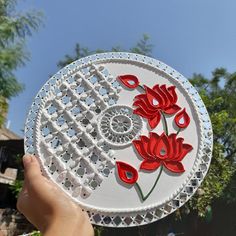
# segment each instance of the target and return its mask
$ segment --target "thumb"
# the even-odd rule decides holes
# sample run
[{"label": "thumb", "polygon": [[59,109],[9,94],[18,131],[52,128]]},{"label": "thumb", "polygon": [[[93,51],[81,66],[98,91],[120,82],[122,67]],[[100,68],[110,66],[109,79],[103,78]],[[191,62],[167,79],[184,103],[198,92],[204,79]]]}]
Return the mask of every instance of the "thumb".
[{"label": "thumb", "polygon": [[25,180],[29,182],[32,180],[37,179],[37,178],[42,176],[39,163],[38,162],[35,156],[27,154],[23,157],[23,162],[25,173],[24,171],[25,176]]}]

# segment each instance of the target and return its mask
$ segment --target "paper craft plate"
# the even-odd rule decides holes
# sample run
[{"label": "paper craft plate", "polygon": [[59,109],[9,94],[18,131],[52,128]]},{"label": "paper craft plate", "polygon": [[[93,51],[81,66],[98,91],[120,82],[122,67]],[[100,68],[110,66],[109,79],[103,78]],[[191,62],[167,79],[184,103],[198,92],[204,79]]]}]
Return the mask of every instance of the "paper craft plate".
[{"label": "paper craft plate", "polygon": [[30,109],[25,126],[25,151],[38,157],[45,175],[54,182],[89,214],[91,222],[98,225],[117,227],[126,227],[147,224],[163,218],[180,207],[192,196],[199,186],[207,172],[210,163],[212,150],[212,127],[207,111],[199,95],[187,79],[173,69],[159,61],[145,56],[129,53],[118,52],[97,54],[75,61],[61,70],[48,80],[36,96]]}]

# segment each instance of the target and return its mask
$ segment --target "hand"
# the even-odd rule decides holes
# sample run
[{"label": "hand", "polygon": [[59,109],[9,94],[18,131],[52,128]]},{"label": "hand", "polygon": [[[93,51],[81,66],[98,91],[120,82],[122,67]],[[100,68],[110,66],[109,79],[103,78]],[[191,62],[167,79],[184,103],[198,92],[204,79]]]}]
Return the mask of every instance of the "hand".
[{"label": "hand", "polygon": [[44,236],[89,236],[94,235],[93,230],[86,213],[82,211],[80,207],[69,199],[70,198],[49,180],[42,175],[38,161],[34,156],[28,155],[23,156],[23,161],[25,172],[25,178],[22,190],[18,197],[17,206],[18,210],[36,227],[39,229]]}]

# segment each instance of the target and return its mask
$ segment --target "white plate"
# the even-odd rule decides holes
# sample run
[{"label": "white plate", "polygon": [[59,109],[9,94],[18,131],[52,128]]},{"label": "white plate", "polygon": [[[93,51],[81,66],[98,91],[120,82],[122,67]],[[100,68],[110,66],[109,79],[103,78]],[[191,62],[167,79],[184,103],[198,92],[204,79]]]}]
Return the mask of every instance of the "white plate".
[{"label": "white plate", "polygon": [[[116,52],[110,53],[97,54],[75,61],[61,70],[47,81],[35,98],[28,115],[25,128],[25,152],[38,155],[45,175],[53,181],[88,213],[93,224],[117,227],[126,227],[147,224],[160,219],[173,212],[185,203],[194,193],[199,186],[207,172],[210,163],[212,148],[212,127],[207,111],[199,95],[187,79],[170,67],[157,60],[137,54]],[[143,148],[140,142],[140,136],[146,136],[142,140],[150,143],[150,131],[162,137],[154,140],[156,150],[160,147],[163,140],[173,148],[162,147],[159,153],[148,149],[150,165],[146,164],[141,166],[151,166],[152,170],[145,170],[140,167],[144,160],[135,147],[134,143]],[[143,93],[143,98],[152,113],[150,117],[161,115],[161,120],[150,128],[147,118],[132,113],[140,106],[134,106],[135,96]],[[124,85],[118,76],[131,75],[137,77],[140,86],[131,89]],[[154,99],[152,104],[148,103],[145,86],[150,87],[149,94],[155,84],[162,85],[158,99]],[[131,167],[134,172],[124,171],[126,182],[121,179],[123,174],[119,175],[117,162]],[[187,151],[180,161],[176,162],[177,156],[176,143]],[[167,141],[164,133],[165,125],[163,114],[164,113],[169,134],[176,134],[176,140],[173,135]],[[180,118],[179,125],[188,126],[179,130],[175,122],[176,116]],[[154,186],[153,190],[145,200],[141,197],[140,188],[145,196]],[[176,108],[176,104],[179,108],[172,115],[165,115],[171,109]],[[181,119],[181,112],[185,108],[187,115]],[[188,116],[191,122],[185,125]],[[140,113],[147,112],[145,106]],[[135,86],[134,82],[129,81],[131,85]],[[174,90],[178,98],[176,102]],[[166,153],[169,159],[164,159]],[[138,177],[136,184],[134,177]],[[154,184],[159,175],[159,180]]]}]

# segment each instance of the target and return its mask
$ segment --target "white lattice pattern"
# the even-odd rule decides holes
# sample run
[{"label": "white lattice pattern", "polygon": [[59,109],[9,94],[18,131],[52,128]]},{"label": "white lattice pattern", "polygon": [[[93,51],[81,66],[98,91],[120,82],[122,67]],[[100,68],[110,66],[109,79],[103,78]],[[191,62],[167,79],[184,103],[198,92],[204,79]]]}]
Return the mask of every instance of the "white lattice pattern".
[{"label": "white lattice pattern", "polygon": [[[148,57],[130,53],[104,53],[90,56],[71,63],[56,74],[44,85],[37,95],[30,109],[25,128],[25,151],[39,156],[45,176],[47,176],[60,186],[70,197],[81,205],[88,213],[92,222],[98,225],[118,227],[138,226],[158,220],[171,213],[180,207],[192,196],[199,186],[206,174],[210,164],[212,149],[212,127],[207,111],[199,95],[187,79],[164,63]],[[115,153],[117,149],[129,146],[145,126],[139,116],[133,114],[131,107],[119,103],[120,94],[122,88],[112,73],[105,67],[106,63],[130,64],[153,71],[166,77],[185,91],[191,101],[191,105],[196,115],[199,132],[199,144],[193,167],[185,182],[163,202],[156,204],[142,205],[138,208],[120,209],[105,209],[87,204],[86,201],[101,187],[104,180],[108,180],[115,170]]]}]

